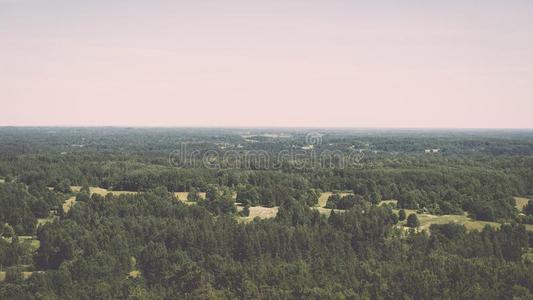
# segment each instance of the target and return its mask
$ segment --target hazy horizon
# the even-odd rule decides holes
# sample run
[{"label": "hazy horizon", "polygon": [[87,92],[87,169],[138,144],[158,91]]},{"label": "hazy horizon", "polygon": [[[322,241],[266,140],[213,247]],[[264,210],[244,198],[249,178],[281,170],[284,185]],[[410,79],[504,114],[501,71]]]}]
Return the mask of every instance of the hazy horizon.
[{"label": "hazy horizon", "polygon": [[430,3],[426,1],[378,1],[371,3],[344,0],[320,1],[235,1],[132,1],[0,0],[0,126],[106,127],[299,128],[398,129],[533,129],[533,2],[520,0],[502,1],[447,1],[443,3]]}]

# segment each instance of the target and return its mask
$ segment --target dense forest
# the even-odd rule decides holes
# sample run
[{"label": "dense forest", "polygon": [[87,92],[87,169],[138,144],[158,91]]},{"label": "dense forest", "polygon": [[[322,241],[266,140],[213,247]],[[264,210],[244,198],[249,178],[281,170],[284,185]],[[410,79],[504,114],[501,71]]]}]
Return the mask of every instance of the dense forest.
[{"label": "dense forest", "polygon": [[[0,299],[235,299],[532,299],[533,293],[533,208],[533,189],[533,131],[370,130],[110,128],[26,128],[6,127],[0,129],[0,270]],[[474,230],[456,222],[420,223],[425,219],[456,216],[487,225]],[[254,209],[277,209],[274,217],[247,218]],[[322,205],[319,200],[325,192],[329,195]],[[110,192],[102,195],[93,191],[97,188]],[[526,200],[521,206],[516,197]]]}]

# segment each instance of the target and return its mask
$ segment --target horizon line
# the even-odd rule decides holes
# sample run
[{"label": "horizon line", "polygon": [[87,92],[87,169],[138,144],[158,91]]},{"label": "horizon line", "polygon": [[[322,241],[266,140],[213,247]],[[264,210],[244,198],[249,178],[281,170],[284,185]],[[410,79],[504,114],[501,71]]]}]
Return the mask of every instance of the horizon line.
[{"label": "horizon line", "polygon": [[324,129],[329,130],[333,129],[350,130],[452,130],[450,131],[459,130],[508,130],[529,131],[533,131],[533,127],[410,127],[406,126],[392,127],[366,126],[298,126],[270,125],[266,126],[250,125],[225,125],[221,126],[213,125],[171,125],[167,126],[155,125],[154,126],[150,125],[72,125],[0,125],[0,128],[83,128],[120,128],[157,129]]}]

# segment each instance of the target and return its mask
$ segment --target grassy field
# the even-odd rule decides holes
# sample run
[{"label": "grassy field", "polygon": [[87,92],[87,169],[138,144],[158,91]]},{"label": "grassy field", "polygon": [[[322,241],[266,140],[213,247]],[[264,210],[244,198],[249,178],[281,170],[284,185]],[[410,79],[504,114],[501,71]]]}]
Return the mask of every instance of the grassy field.
[{"label": "grassy field", "polygon": [[5,179],[4,178],[0,178],[0,183],[5,183]]},{"label": "grassy field", "polygon": [[[23,279],[27,280],[28,279],[33,275],[33,272],[21,272],[23,277]],[[0,271],[0,282],[1,282],[5,281],[6,277],[6,272],[2,271]]]},{"label": "grassy field", "polygon": [[[481,230],[487,225],[491,226],[498,229],[501,225],[500,223],[494,222],[475,220],[467,216],[466,214],[462,215],[443,215],[421,214],[417,214],[418,218],[420,222],[420,229],[428,229],[433,224],[443,224],[454,223],[463,225],[469,230]],[[416,213],[416,210],[405,209],[406,215],[408,215],[412,213]],[[533,231],[533,225],[524,225],[528,231]],[[398,224],[405,227],[406,222],[405,220]],[[398,213],[398,209],[392,210],[396,213]]]},{"label": "grassy field", "polygon": [[[498,228],[501,224],[494,222],[480,221],[469,218],[467,215],[445,215],[417,214],[421,225],[420,229],[428,229],[431,224],[440,224],[455,223],[464,225],[469,230],[481,230],[486,224]],[[259,206],[250,208],[250,216],[238,218],[240,221],[249,222],[258,217],[263,219],[275,217],[278,211],[278,207],[268,208]],[[318,205],[314,208],[322,214],[329,216],[332,210],[325,208],[328,199],[334,192],[325,192],[320,195]],[[104,196],[111,192],[113,195],[130,194],[134,194],[138,192],[126,191],[110,191],[106,189],[97,187],[90,187],[91,194],[95,193]],[[196,203],[187,201],[188,192],[175,192],[174,195],[181,201],[187,204],[194,204]],[[75,197],[71,197],[65,202],[63,207],[66,213],[75,203]],[[521,209],[526,204],[529,199],[525,198],[516,197],[517,208]],[[391,204],[396,205],[397,200],[383,200],[379,205]],[[80,186],[71,186],[73,192],[79,192],[81,188]],[[533,231],[533,225],[526,225],[526,230]],[[406,209],[407,216],[411,213],[416,213],[416,211]],[[340,195],[343,196],[351,194],[347,192],[341,192]],[[236,210],[240,211],[244,208],[238,205]],[[205,198],[205,192],[199,193],[202,198]],[[405,225],[405,221],[398,223],[402,226]],[[398,213],[397,208],[394,212]]]},{"label": "grassy field", "polygon": [[[106,196],[109,192],[110,193],[116,196],[117,196],[125,194],[135,194],[139,192],[131,191],[115,191],[102,188],[98,187],[90,187],[89,189],[91,194],[98,194],[102,196]],[[174,194],[179,200],[189,204],[192,204],[196,202],[188,202],[187,200],[188,192],[175,192]],[[81,190],[81,186],[71,186],[72,191],[74,192],[78,192]],[[199,193],[200,197],[205,198],[206,194],[205,192],[201,192]]]},{"label": "grassy field", "polygon": [[515,197],[516,202],[516,206],[520,213],[527,204],[530,199],[521,197]]},{"label": "grassy field", "polygon": [[[256,206],[257,207],[250,207],[250,215],[247,217],[241,217],[240,216],[239,221],[244,222],[251,222],[254,218],[258,217],[262,219],[273,218],[277,215],[279,208],[280,207],[272,207],[272,208]],[[237,209],[239,212],[243,210],[243,206],[237,206]]]},{"label": "grassy field", "polygon": [[[461,215],[434,215],[425,213],[423,214],[417,214],[420,224],[420,229],[429,229],[430,225],[435,224],[441,224],[454,223],[463,225],[469,230],[482,230],[486,224],[487,225],[497,228],[499,228],[501,224],[496,222],[482,221],[473,219],[467,216],[467,214]],[[395,200],[385,200],[380,202],[380,206],[387,204],[392,204],[395,206],[398,202]],[[408,215],[412,213],[416,213],[416,210],[405,209],[406,215]],[[524,225],[528,231],[533,231],[533,225]],[[398,224],[404,226],[407,221],[403,221]],[[517,205],[518,207],[519,199],[526,199],[524,198],[517,198]],[[399,209],[394,209],[393,211],[398,214]],[[523,202],[525,200],[519,200]]]},{"label": "grassy field", "polygon": [[63,209],[66,214],[72,207],[76,202],[76,197],[69,197],[63,204]]}]

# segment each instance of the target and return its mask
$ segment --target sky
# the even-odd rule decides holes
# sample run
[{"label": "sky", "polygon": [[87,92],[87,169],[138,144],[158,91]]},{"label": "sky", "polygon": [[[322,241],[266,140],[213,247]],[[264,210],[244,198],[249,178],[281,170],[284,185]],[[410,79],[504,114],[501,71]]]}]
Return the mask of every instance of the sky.
[{"label": "sky", "polygon": [[90,0],[0,0],[0,126],[112,126],[331,127],[442,128],[533,128],[533,1],[529,0],[449,0],[443,1],[401,0],[353,1],[343,0],[204,0],[184,1]]}]

